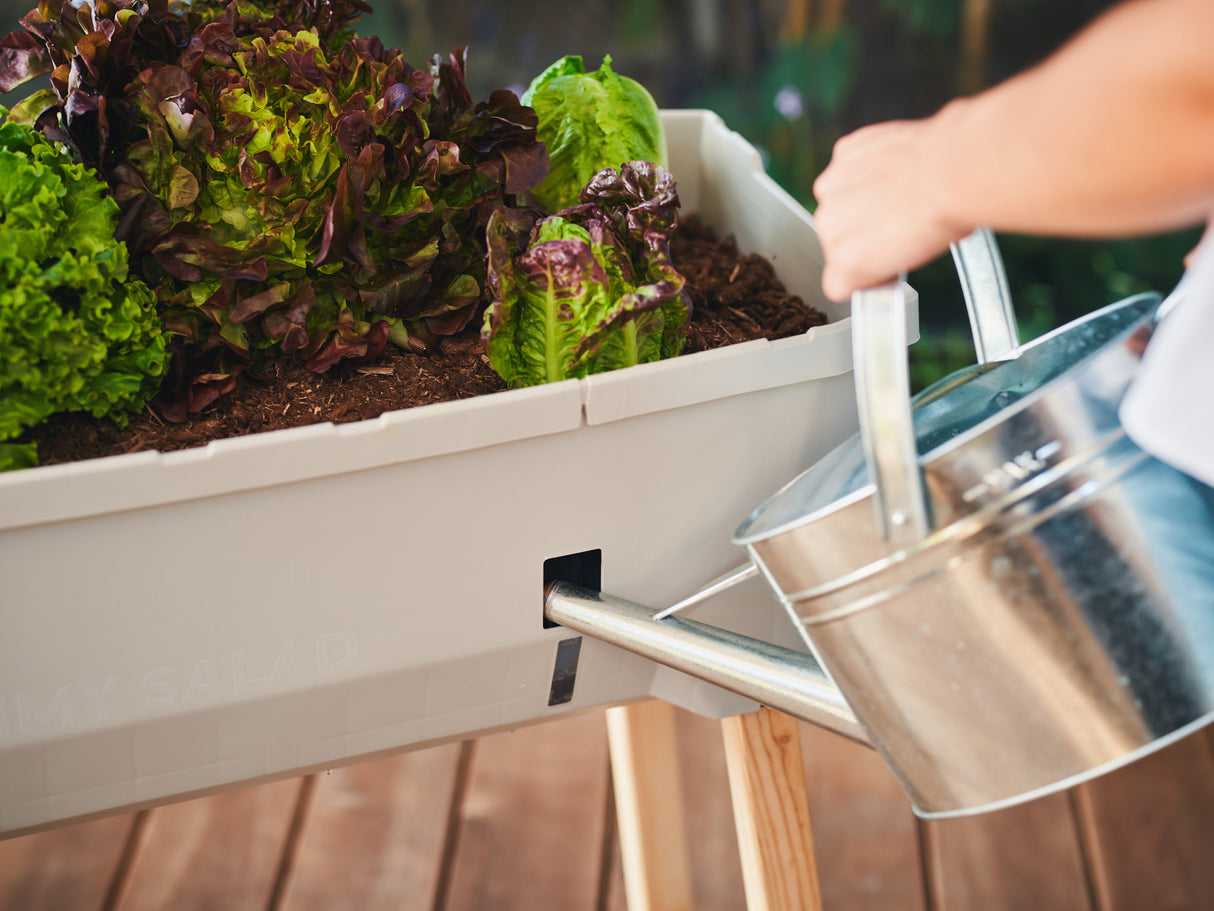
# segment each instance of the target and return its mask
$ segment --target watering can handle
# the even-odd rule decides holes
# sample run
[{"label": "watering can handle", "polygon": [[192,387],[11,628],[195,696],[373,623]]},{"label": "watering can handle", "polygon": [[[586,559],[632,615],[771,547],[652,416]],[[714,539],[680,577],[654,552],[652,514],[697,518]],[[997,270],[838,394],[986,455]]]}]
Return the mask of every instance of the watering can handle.
[{"label": "watering can handle", "polygon": [[[906,283],[901,279],[893,285],[857,292],[852,299],[853,356],[862,442],[870,474],[876,490],[875,502],[879,525],[885,538],[894,545],[907,546],[924,539],[932,526],[915,441],[906,358]],[[987,229],[980,229],[951,247],[966,302],[979,363],[1008,358],[1018,345],[1018,332],[1003,265],[994,237]]]},{"label": "watering can handle", "polygon": [[950,246],[966,304],[974,340],[977,360],[980,364],[1007,359],[1020,343],[1014,310],[1003,264],[994,235],[987,229],[981,228]]}]

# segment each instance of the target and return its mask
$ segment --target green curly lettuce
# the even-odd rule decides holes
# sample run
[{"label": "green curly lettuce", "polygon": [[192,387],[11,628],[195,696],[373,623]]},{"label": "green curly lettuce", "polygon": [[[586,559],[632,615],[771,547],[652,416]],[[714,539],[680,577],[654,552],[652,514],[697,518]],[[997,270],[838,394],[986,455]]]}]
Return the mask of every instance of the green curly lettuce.
[{"label": "green curly lettuce", "polygon": [[691,303],[685,291],[685,278],[673,267],[668,242],[677,226],[678,196],[671,172],[649,162],[628,162],[619,170],[605,169],[591,179],[582,193],[582,204],[541,219],[519,210],[497,212],[488,226],[489,282],[494,297],[486,313],[483,331],[491,366],[512,388],[577,377],[675,356],[681,351],[689,324]]},{"label": "green curly lettuce", "polygon": [[36,463],[34,444],[13,442],[22,432],[57,412],[82,411],[123,424],[156,393],[167,362],[165,341],[151,289],[128,275],[127,247],[114,239],[119,209],[97,176],[29,127],[7,120],[7,110],[0,112],[0,249],[0,449],[0,471]]},{"label": "green curly lettuce", "polygon": [[543,182],[532,191],[535,199],[551,213],[577,204],[580,192],[594,175],[606,167],[619,169],[625,162],[643,160],[669,167],[667,144],[658,106],[648,91],[639,82],[614,73],[609,55],[598,71],[587,73],[581,56],[568,55],[555,62],[534,79],[520,100],[534,109],[539,121],[538,134],[549,154],[550,170]]}]

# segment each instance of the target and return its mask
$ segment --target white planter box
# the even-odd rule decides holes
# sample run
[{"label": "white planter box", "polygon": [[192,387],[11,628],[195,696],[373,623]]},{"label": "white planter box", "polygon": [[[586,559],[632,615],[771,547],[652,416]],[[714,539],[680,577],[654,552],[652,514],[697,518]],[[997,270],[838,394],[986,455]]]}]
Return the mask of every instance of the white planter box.
[{"label": "white planter box", "polygon": [[[750,509],[856,428],[846,310],[822,298],[818,285],[821,256],[808,214],[763,174],[756,151],[707,112],[675,111],[664,115],[684,212],[698,212],[720,232],[769,257],[787,286],[838,321],[795,339],[754,342],[594,377],[388,414],[376,420],[265,433],[171,454],[143,453],[0,475],[0,835],[248,782],[330,767],[353,759],[656,694],[705,714],[724,715],[749,707],[742,700],[594,640],[582,642],[571,701],[549,705],[558,646],[570,633],[543,625],[541,592],[545,559],[600,549],[602,589],[657,606],[672,601],[741,561],[730,534]],[[799,640],[763,588],[751,584],[722,597],[696,615],[790,644]]]}]

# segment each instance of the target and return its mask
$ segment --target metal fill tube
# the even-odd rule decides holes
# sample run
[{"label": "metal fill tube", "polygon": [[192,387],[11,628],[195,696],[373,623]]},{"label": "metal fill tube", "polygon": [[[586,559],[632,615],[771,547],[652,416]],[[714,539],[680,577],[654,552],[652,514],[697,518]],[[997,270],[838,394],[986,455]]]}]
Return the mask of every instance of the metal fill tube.
[{"label": "metal fill tube", "polygon": [[672,617],[659,621],[654,619],[655,610],[633,602],[562,582],[553,582],[545,590],[544,613],[552,622],[640,655],[866,745],[871,745],[869,738],[840,693],[811,655],[788,649],[699,622]]}]

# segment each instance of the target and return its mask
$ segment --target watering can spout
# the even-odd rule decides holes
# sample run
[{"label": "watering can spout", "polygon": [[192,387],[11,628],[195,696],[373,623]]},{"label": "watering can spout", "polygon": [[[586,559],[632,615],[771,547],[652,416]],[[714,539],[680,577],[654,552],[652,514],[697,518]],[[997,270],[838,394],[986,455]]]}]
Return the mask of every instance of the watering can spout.
[{"label": "watering can spout", "polygon": [[764,705],[835,732],[869,746],[869,738],[841,694],[812,656],[701,623],[674,617],[656,621],[655,610],[636,603],[562,582],[553,582],[545,590],[544,615],[554,623],[617,646],[716,685]]}]

